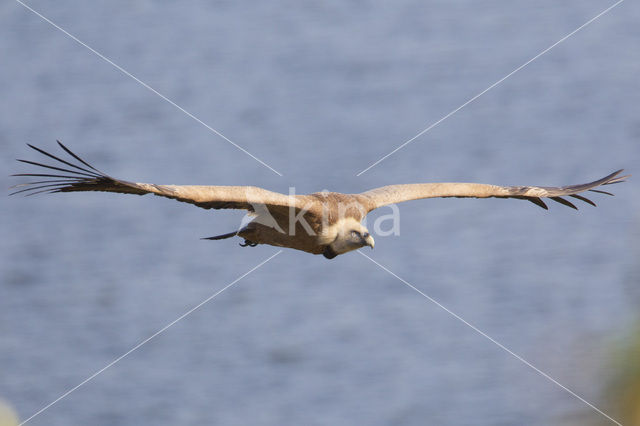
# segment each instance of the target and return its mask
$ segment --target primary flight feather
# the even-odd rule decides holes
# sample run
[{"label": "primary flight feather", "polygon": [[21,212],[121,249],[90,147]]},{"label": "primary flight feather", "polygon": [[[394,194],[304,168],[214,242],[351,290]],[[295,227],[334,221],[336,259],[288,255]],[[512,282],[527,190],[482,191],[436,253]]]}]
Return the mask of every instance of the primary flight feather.
[{"label": "primary flight feather", "polygon": [[291,248],[315,254],[321,254],[330,259],[347,252],[366,246],[374,247],[374,240],[361,222],[370,211],[383,206],[411,200],[440,197],[511,198],[528,200],[547,210],[544,197],[572,208],[578,209],[573,203],[562,197],[568,196],[595,206],[594,202],[582,195],[586,191],[614,195],[608,192],[594,188],[621,182],[628,176],[619,176],[622,169],[591,183],[558,187],[516,186],[501,186],[473,183],[427,183],[384,186],[358,194],[348,194],[325,192],[302,195],[287,195],[251,186],[219,186],[163,185],[130,182],[114,178],[93,167],[58,141],[59,145],[70,158],[64,159],[29,144],[31,148],[57,162],[53,165],[27,160],[18,161],[46,169],[47,173],[21,173],[12,175],[39,178],[33,181],[15,185],[16,191],[10,194],[24,193],[30,195],[46,192],[102,191],[142,195],[150,193],[188,203],[207,209],[240,209],[249,211],[254,219],[238,231],[207,238],[215,240],[239,236],[245,240],[243,246],[262,244]]}]

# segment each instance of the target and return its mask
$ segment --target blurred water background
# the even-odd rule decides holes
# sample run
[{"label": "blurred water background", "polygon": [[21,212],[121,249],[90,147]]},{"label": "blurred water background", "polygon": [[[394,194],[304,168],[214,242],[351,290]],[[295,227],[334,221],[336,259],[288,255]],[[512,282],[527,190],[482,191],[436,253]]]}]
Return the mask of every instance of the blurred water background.
[{"label": "blurred water background", "polygon": [[[626,1],[359,178],[355,174],[611,5],[613,1],[393,1],[257,2],[35,1],[31,6],[282,173],[276,175],[15,2],[0,4],[0,181],[4,189],[22,180],[6,176],[29,169],[14,158],[35,158],[26,141],[54,151],[57,138],[107,173],[129,180],[158,183],[256,185],[283,192],[294,185],[298,194],[326,189],[354,193],[390,183],[446,181],[549,185],[583,183],[623,167],[637,176],[612,188],[617,197],[594,195],[598,209],[581,203],[579,213],[554,203],[548,212],[520,200],[425,200],[401,205],[401,235],[378,238],[373,258],[597,406],[612,374],[611,351],[626,339],[638,312],[640,217],[640,79],[640,6]],[[577,417],[606,425],[605,418],[355,252],[330,260],[288,250],[28,423],[34,425],[196,425],[354,425],[463,425],[564,424]],[[87,193],[4,198],[0,205],[0,394],[24,419],[277,251],[274,247],[240,248],[236,241],[206,242],[198,238],[234,230],[242,217],[240,212],[213,212],[159,198]]]}]

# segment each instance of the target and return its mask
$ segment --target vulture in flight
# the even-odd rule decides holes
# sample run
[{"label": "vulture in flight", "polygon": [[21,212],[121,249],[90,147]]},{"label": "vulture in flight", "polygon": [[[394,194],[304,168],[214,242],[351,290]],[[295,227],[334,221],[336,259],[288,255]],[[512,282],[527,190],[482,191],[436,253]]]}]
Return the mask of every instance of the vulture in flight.
[{"label": "vulture in flight", "polygon": [[578,208],[563,196],[568,196],[595,206],[594,202],[582,195],[586,191],[614,195],[596,188],[624,181],[627,176],[619,176],[622,169],[590,183],[557,187],[519,186],[502,186],[474,183],[422,183],[385,186],[357,194],[323,192],[304,195],[287,195],[251,186],[222,186],[162,185],[131,182],[114,178],[96,169],[58,141],[59,145],[70,158],[64,159],[29,144],[32,149],[57,162],[52,165],[26,160],[19,161],[44,168],[46,173],[20,173],[12,176],[30,176],[38,179],[13,186],[21,188],[10,194],[23,193],[30,195],[46,192],[101,191],[142,195],[150,193],[188,203],[207,209],[245,209],[254,217],[249,223],[237,231],[205,239],[216,240],[237,236],[244,239],[243,247],[263,244],[291,248],[314,254],[322,254],[329,260],[341,254],[367,246],[374,248],[374,239],[361,222],[370,211],[383,206],[411,200],[440,197],[511,198],[527,200],[547,210],[543,197],[573,208]]}]

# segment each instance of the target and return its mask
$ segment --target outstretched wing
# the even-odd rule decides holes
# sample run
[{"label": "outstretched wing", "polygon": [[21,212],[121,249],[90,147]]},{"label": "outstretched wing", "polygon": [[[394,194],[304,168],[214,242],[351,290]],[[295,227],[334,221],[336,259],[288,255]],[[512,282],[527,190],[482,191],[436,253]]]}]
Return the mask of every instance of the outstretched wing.
[{"label": "outstretched wing", "polygon": [[594,202],[580,194],[587,191],[612,195],[611,193],[593,188],[621,182],[630,175],[618,177],[622,169],[591,183],[558,187],[516,186],[501,186],[472,183],[433,183],[394,185],[381,187],[359,194],[368,203],[369,211],[382,206],[417,199],[441,197],[502,198],[512,198],[528,200],[543,208],[548,209],[542,198],[547,198],[572,208],[577,209],[574,204],[562,197],[567,196],[583,201],[594,206]]},{"label": "outstretched wing", "polygon": [[27,160],[18,161],[54,171],[46,173],[19,173],[11,176],[25,176],[39,178],[33,181],[16,185],[12,188],[19,189],[9,195],[21,193],[29,195],[45,192],[49,193],[83,191],[101,191],[142,195],[150,193],[188,203],[207,209],[242,209],[250,211],[254,211],[255,206],[265,206],[270,211],[292,207],[296,207],[302,200],[298,197],[290,196],[251,186],[201,186],[161,185],[130,182],[114,178],[100,171],[79,157],[58,141],[58,145],[71,157],[67,159],[60,158],[32,145],[28,144],[34,150],[56,161],[55,166]]}]

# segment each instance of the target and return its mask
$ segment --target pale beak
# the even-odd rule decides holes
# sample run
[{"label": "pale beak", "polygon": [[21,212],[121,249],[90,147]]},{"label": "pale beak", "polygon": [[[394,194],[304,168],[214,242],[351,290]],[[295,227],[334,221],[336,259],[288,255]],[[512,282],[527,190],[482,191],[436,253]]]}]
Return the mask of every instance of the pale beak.
[{"label": "pale beak", "polygon": [[375,242],[372,236],[369,233],[364,239],[364,245],[370,246],[372,250],[374,248]]}]

